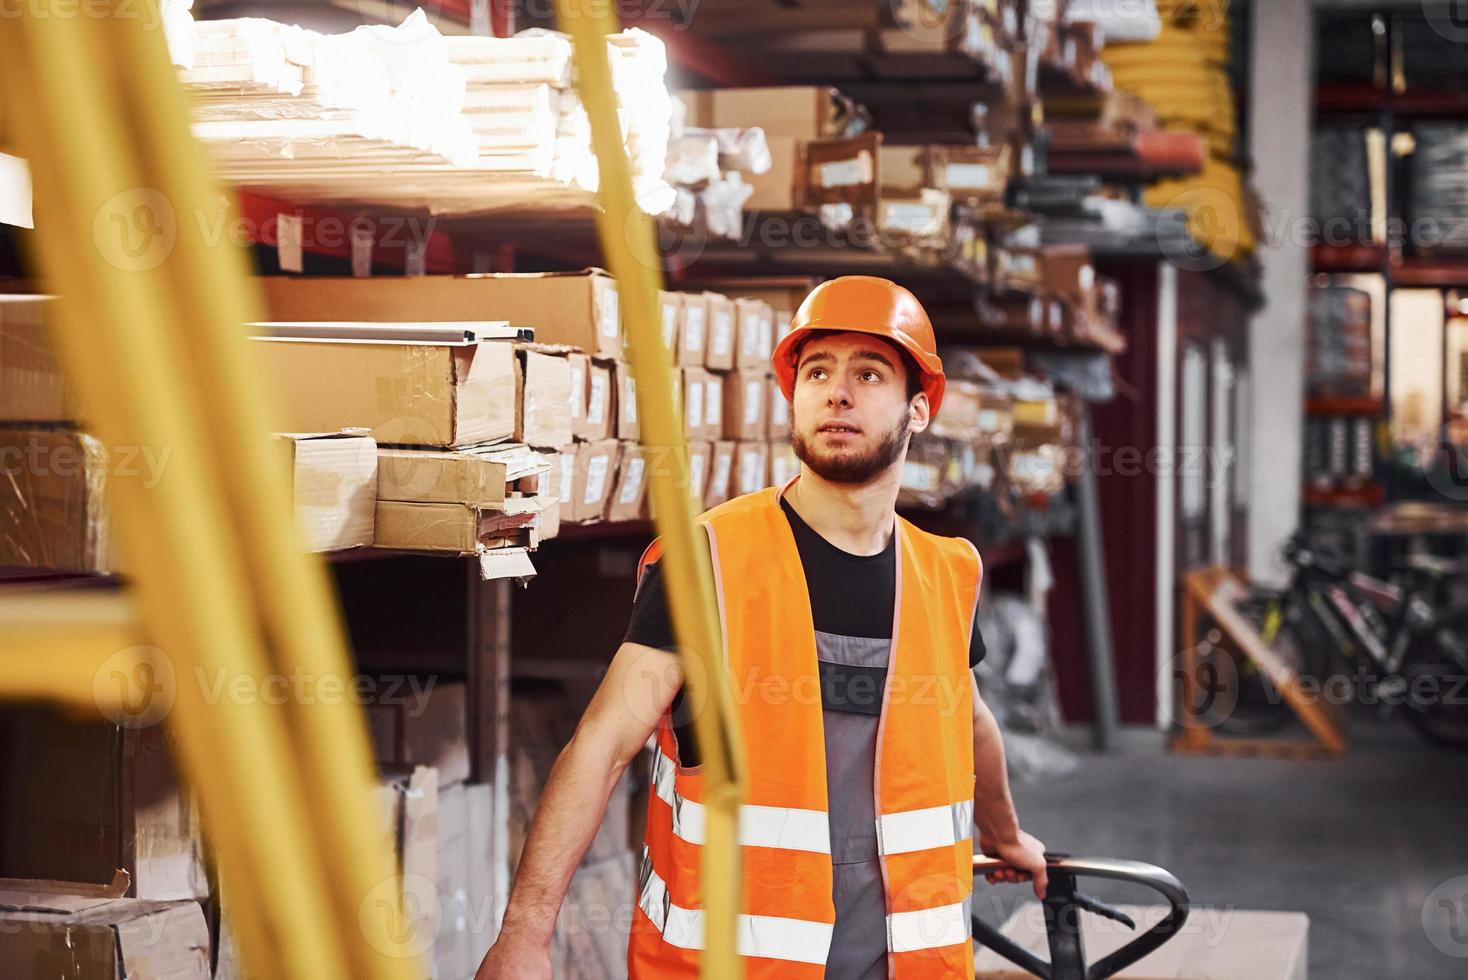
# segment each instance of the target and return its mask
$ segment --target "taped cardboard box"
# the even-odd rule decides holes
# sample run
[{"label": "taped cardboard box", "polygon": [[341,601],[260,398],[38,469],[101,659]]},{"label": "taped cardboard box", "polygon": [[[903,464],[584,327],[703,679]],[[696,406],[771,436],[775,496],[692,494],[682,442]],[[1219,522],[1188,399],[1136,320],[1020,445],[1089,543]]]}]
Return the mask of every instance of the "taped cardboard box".
[{"label": "taped cardboard box", "polygon": [[728,370],[733,367],[736,335],[736,310],[733,302],[728,297],[715,293],[706,293],[708,315],[708,334],[704,366],[712,370]]},{"label": "taped cardboard box", "polygon": [[768,471],[769,443],[762,441],[742,442],[737,444],[735,470],[735,481],[731,496],[737,496],[755,492],[768,485]]},{"label": "taped cardboard box", "polygon": [[288,456],[296,521],[307,550],[313,552],[335,551],[372,545],[377,487],[377,448],[375,440],[363,430],[347,430],[342,432],[318,434],[283,433],[277,436]]},{"label": "taped cardboard box", "polygon": [[79,422],[85,419],[78,397],[65,384],[60,365],[53,352],[47,318],[53,314],[56,301],[54,297],[36,294],[0,294],[0,422]]},{"label": "taped cardboard box", "polygon": [[715,439],[723,436],[724,396],[725,384],[729,374],[709,371],[704,379],[704,425],[700,438]]},{"label": "taped cardboard box", "polygon": [[830,205],[844,205],[849,216],[874,214],[880,189],[879,156],[882,140],[881,133],[870,132],[849,139],[817,140],[806,144],[803,201],[806,208],[818,208]]},{"label": "taped cardboard box", "polygon": [[769,386],[770,378],[763,369],[738,371],[728,376],[724,389],[724,404],[722,438],[738,440],[763,440],[768,438],[769,422],[766,414],[770,404]]},{"label": "taped cardboard box", "polygon": [[384,697],[366,706],[375,752],[381,764],[398,767],[427,766],[437,770],[440,787],[462,783],[469,778],[470,762],[467,735],[467,704],[465,683],[438,681],[417,689],[400,690],[383,685]]},{"label": "taped cardboard box", "polygon": [[383,342],[365,343],[331,340],[299,341],[261,339],[253,347],[274,401],[273,410],[282,431],[325,432],[360,426],[368,428],[379,444],[461,447],[513,436],[516,425],[517,403],[515,348],[506,341],[433,345]]},{"label": "taped cardboard box", "polygon": [[533,328],[536,342],[575,345],[588,352],[617,357],[623,348],[617,283],[601,269],[588,269],[569,273],[503,273],[456,276],[376,277],[368,278],[271,276],[258,278],[273,320],[394,322],[449,321],[509,321],[513,326]]},{"label": "taped cardboard box", "polygon": [[600,520],[609,494],[615,481],[616,469],[621,444],[614,439],[600,442],[579,444],[574,465],[569,519],[563,507],[561,519],[573,523],[588,523]]},{"label": "taped cardboard box", "polygon": [[625,441],[635,441],[639,438],[638,409],[636,390],[636,382],[630,363],[618,361],[613,367],[614,395],[616,417],[615,438]]},{"label": "taped cardboard box", "polygon": [[469,449],[440,451],[379,447],[377,455],[377,499],[391,501],[456,503],[491,508],[516,495],[524,495],[530,490],[530,481],[535,481],[534,492],[540,493],[540,481],[553,475],[559,462],[556,454],[537,452],[519,444],[497,444]]},{"label": "taped cardboard box", "polygon": [[69,980],[122,980],[152,978],[175,980],[211,980],[211,940],[201,905],[194,901],[170,902],[123,898],[116,887],[100,887],[66,882],[0,879],[0,960],[8,977],[63,977]]},{"label": "taped cardboard box", "polygon": [[774,324],[773,311],[769,304],[759,299],[735,297],[734,301],[736,309],[737,335],[735,350],[734,367],[741,370],[754,369],[766,369],[774,346]]},{"label": "taped cardboard box", "polygon": [[[116,569],[108,505],[111,457],[99,440],[85,433],[53,429],[0,426],[0,564],[81,572],[108,572]],[[118,473],[137,477],[147,486],[161,478],[168,455],[149,446],[117,457]]]},{"label": "taped cardboard box", "polygon": [[[9,876],[106,883],[121,869],[130,877],[132,897],[161,900],[204,899],[209,893],[202,852],[197,804],[178,776],[164,726],[117,727],[107,723],[69,720],[53,710],[10,705],[0,710],[0,800],[5,800],[5,820],[0,825],[0,871]],[[218,680],[211,676],[204,680],[211,686]]]},{"label": "taped cardboard box", "polygon": [[516,391],[516,419],[514,440],[536,448],[558,450],[573,440],[572,395],[572,368],[567,356],[571,352],[568,348],[542,344],[515,344],[517,356],[515,377]]},{"label": "taped cardboard box", "polygon": [[620,460],[615,487],[608,496],[604,513],[605,520],[612,522],[640,520],[646,516],[645,500],[646,492],[646,461],[642,447],[635,443],[624,443],[620,449]]},{"label": "taped cardboard box", "polygon": [[699,293],[680,293],[680,315],[675,362],[684,366],[703,366],[706,358],[709,312],[708,295]]},{"label": "taped cardboard box", "polygon": [[719,440],[712,444],[713,448],[710,456],[708,481],[704,490],[704,508],[711,508],[730,499],[733,485],[736,445],[733,441]]}]

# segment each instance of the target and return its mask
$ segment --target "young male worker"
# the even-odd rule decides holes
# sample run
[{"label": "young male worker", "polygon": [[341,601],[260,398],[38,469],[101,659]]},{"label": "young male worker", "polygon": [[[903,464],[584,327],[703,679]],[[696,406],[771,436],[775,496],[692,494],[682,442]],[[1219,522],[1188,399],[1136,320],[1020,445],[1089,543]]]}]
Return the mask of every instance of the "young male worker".
[{"label": "young male worker", "polygon": [[[928,978],[973,976],[969,906],[974,824],[980,849],[1015,867],[990,880],[1033,879],[1037,896],[1047,887],[1043,846],[1019,827],[1010,796],[999,729],[975,688],[971,668],[984,651],[972,623],[983,569],[970,542],[926,534],[894,513],[909,437],[926,429],[943,396],[945,380],[928,317],[913,295],[888,280],[854,275],[828,281],[809,294],[772,358],[780,389],[792,402],[792,439],[802,470],[788,485],[741,496],[701,515],[713,558],[729,678],[744,739],[749,791],[740,815],[745,896],[737,932],[748,978]],[[500,936],[479,970],[478,980],[539,980],[550,977],[549,942],[563,897],[622,771],[656,731],[648,822],[630,938],[629,971],[632,978],[695,978],[703,933],[699,885],[704,789],[671,632],[655,542],[645,553],[629,631],[602,684],[548,780],[521,859]]]}]

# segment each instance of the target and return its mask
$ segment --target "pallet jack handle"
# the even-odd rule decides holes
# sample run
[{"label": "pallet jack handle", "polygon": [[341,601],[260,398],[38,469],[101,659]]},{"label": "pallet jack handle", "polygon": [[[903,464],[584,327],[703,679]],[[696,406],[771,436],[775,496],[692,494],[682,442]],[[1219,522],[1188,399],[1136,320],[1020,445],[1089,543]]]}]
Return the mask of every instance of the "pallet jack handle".
[{"label": "pallet jack handle", "polygon": [[[974,915],[972,919],[974,940],[1043,980],[1102,980],[1120,972],[1174,938],[1189,916],[1190,902],[1186,889],[1169,871],[1144,862],[1106,858],[1076,858],[1061,854],[1046,853],[1049,884],[1043,904],[1051,959],[1047,963]],[[1082,910],[1114,919],[1135,929],[1135,924],[1123,913],[1075,889],[1078,877],[1104,878],[1144,885],[1161,894],[1169,904],[1168,915],[1124,946],[1088,967],[1085,961],[1079,916]],[[982,854],[974,854],[973,873],[978,876],[1010,868],[1004,861]]]}]

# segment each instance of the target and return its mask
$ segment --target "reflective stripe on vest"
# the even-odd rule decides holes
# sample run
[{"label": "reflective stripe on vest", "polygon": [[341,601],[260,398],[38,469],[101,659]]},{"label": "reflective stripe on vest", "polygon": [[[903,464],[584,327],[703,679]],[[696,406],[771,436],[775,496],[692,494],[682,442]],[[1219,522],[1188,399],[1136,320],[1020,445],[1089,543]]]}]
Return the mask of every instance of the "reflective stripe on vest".
[{"label": "reflective stripe on vest", "polygon": [[[738,838],[740,845],[788,849],[830,854],[829,815],[823,811],[796,808],[744,805],[739,809]],[[675,788],[676,764],[658,748],[654,750],[652,765],[652,783],[657,796],[671,807],[673,814],[673,833],[690,844],[701,845],[705,843],[705,810],[703,804],[683,798]]]},{"label": "reflective stripe on vest", "polygon": [[973,800],[969,799],[947,805],[890,814],[880,815],[877,820],[878,845],[881,853],[887,855],[907,853],[955,844],[972,838],[973,822]]},{"label": "reflective stripe on vest", "polygon": [[[834,925],[789,918],[740,914],[737,923],[737,948],[740,955],[823,965],[827,961]],[[644,847],[638,905],[669,944],[687,949],[702,949],[704,940],[703,910],[682,908],[672,903],[665,884],[653,868],[648,852]],[[913,921],[906,924],[904,935],[916,936],[922,924]]]},{"label": "reflective stripe on vest", "polygon": [[887,915],[888,949],[894,953],[912,952],[970,942],[970,906],[967,901],[938,907]]}]

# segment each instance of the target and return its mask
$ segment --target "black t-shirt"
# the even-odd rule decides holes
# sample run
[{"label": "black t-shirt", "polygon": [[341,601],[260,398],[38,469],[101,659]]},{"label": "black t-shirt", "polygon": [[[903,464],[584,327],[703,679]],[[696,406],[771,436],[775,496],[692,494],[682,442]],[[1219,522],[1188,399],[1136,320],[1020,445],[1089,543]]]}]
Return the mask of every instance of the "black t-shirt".
[{"label": "black t-shirt", "polygon": [[[823,710],[879,716],[887,671],[885,650],[892,637],[896,583],[895,534],[883,551],[871,556],[854,555],[832,545],[806,523],[783,497],[780,504],[791,526],[807,582],[818,645]],[[646,567],[637,590],[630,622],[623,640],[669,651],[677,649],[659,562]],[[683,766],[696,765],[687,718],[680,717],[681,693],[673,712]],[[978,665],[987,651],[977,627],[970,638],[970,667]],[[867,647],[867,652],[848,655],[846,650]],[[874,639],[889,642],[875,646],[861,641]]]}]

